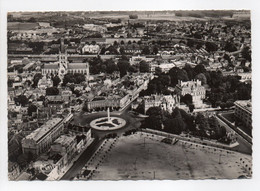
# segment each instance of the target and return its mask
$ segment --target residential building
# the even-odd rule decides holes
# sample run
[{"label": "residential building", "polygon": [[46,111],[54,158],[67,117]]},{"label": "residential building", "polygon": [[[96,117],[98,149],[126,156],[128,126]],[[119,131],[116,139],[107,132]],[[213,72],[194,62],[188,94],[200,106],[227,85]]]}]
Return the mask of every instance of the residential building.
[{"label": "residential building", "polygon": [[234,103],[235,107],[235,116],[241,120],[248,128],[252,128],[252,109],[251,100],[239,100]]},{"label": "residential building", "polygon": [[149,96],[144,96],[143,102],[144,104],[144,112],[146,113],[149,108],[154,107],[159,107],[163,110],[167,111],[172,112],[172,111],[175,107],[179,106],[180,102],[180,97],[177,95],[153,95]]},{"label": "residential building", "polygon": [[53,83],[51,79],[46,77],[47,76],[43,76],[38,82],[38,88],[41,89],[45,89],[49,87],[52,87],[53,85]]},{"label": "residential building", "polygon": [[201,81],[200,80],[196,80],[188,81],[184,82],[179,80],[177,85],[176,86],[175,90],[178,95],[181,96],[185,96],[186,94],[190,94],[192,97],[192,103],[194,104],[195,108],[201,108],[204,106],[203,101],[204,98],[205,100],[206,91],[205,87],[201,85]]},{"label": "residential building", "polygon": [[99,45],[85,44],[87,45],[84,45],[83,49],[82,47],[82,52],[83,54],[87,53],[92,54],[98,54],[100,50],[100,49]]},{"label": "residential building", "polygon": [[176,66],[174,65],[176,64],[170,63],[161,63],[163,64],[159,64],[156,68],[158,68],[159,71],[163,73],[165,73],[169,72],[170,69]]},{"label": "residential building", "polygon": [[20,174],[21,173],[19,165],[16,163],[9,161],[8,164],[8,176],[9,180],[15,180]]}]

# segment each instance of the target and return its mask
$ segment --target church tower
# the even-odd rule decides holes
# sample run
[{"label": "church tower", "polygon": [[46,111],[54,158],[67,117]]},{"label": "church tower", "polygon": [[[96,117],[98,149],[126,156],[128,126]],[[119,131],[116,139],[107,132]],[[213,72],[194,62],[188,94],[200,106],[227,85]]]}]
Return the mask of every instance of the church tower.
[{"label": "church tower", "polygon": [[67,72],[68,66],[67,53],[64,46],[64,40],[65,39],[61,38],[60,46],[59,61],[59,76],[62,80],[64,76]]}]

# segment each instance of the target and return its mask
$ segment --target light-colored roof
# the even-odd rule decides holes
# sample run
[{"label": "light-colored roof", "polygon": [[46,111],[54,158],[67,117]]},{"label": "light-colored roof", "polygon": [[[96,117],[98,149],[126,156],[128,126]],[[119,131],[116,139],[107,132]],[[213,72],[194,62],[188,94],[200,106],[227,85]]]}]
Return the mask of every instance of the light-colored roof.
[{"label": "light-colored roof", "polygon": [[68,69],[87,69],[87,63],[68,63]]},{"label": "light-colored roof", "polygon": [[58,63],[53,63],[49,64],[44,64],[44,69],[58,69],[59,67]]},{"label": "light-colored roof", "polygon": [[66,147],[70,145],[72,141],[76,140],[75,139],[75,136],[72,136],[62,135],[57,139],[55,140],[54,144],[59,144],[63,146],[67,146]]},{"label": "light-colored roof", "polygon": [[62,121],[62,118],[54,118],[48,121],[39,128],[34,131],[30,134],[26,136],[26,139],[32,139],[37,142],[38,141],[42,138],[52,129],[60,122]]}]

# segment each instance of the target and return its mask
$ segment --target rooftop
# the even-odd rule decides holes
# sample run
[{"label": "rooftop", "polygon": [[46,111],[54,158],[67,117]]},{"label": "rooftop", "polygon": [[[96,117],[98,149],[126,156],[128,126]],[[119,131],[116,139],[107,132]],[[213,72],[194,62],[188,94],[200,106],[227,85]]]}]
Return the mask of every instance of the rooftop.
[{"label": "rooftop", "polygon": [[59,68],[58,63],[53,63],[49,64],[44,64],[44,69],[58,69]]},{"label": "rooftop", "polygon": [[87,69],[87,63],[68,63],[68,69]]},{"label": "rooftop", "polygon": [[54,118],[48,121],[39,128],[37,129],[27,136],[26,135],[26,139],[32,139],[37,142],[42,138],[52,129],[60,122],[62,121],[62,118]]},{"label": "rooftop", "polygon": [[75,140],[75,136],[62,135],[57,139],[55,140],[54,144],[61,144],[62,146],[66,146],[66,147],[70,145],[73,140]]},{"label": "rooftop", "polygon": [[252,113],[252,105],[251,100],[237,100],[235,103],[235,105],[240,105],[238,106],[242,107],[251,113]]}]

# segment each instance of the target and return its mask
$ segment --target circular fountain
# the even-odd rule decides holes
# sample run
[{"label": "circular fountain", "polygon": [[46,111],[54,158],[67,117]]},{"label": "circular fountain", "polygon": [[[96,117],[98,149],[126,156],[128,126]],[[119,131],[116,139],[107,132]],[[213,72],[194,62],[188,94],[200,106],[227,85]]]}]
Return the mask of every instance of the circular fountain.
[{"label": "circular fountain", "polygon": [[90,125],[93,129],[102,130],[114,130],[119,129],[125,126],[126,125],[126,121],[124,119],[117,117],[110,116],[110,110],[108,107],[107,113],[107,117],[103,117],[95,119],[96,120],[91,121]]}]

